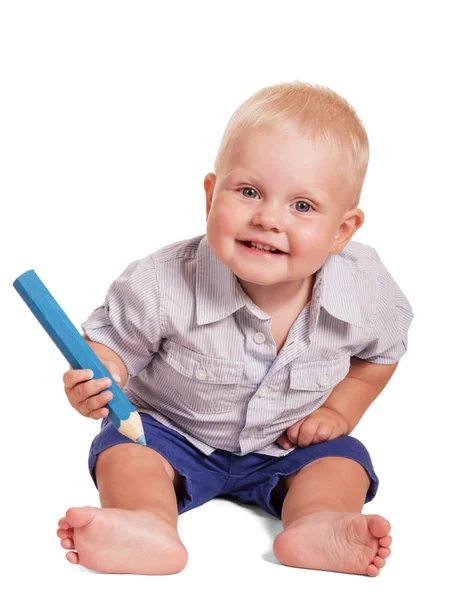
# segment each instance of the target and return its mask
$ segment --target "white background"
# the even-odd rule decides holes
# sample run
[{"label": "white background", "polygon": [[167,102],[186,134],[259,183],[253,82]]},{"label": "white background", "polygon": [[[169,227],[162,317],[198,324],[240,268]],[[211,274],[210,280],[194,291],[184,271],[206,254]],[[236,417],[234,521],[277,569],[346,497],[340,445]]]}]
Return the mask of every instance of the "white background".
[{"label": "white background", "polygon": [[[196,2],[40,2],[2,1],[0,16],[0,145],[2,352],[1,548],[3,589],[13,585],[15,599],[40,591],[50,596],[123,598],[128,597],[304,597],[377,598],[439,590],[445,598],[452,589],[452,418],[452,297],[450,292],[453,198],[452,35],[447,2]],[[355,239],[373,245],[411,302],[416,316],[409,335],[409,349],[391,382],[354,432],[370,449],[381,483],[378,496],[364,511],[384,514],[393,524],[393,553],[378,579],[285,568],[271,555],[272,542],[282,525],[261,511],[217,499],[180,517],[180,532],[191,560],[182,574],[166,577],[100,575],[68,563],[55,535],[57,520],[71,505],[100,505],[86,466],[88,447],[100,424],[81,417],[68,405],[61,382],[66,362],[12,287],[13,280],[27,269],[35,269],[77,327],[103,299],[109,284],[130,262],[175,241],[205,232],[204,175],[211,170],[226,122],[235,108],[261,86],[298,79],[329,86],[353,103],[371,138],[371,160],[361,204],[367,220]]]}]

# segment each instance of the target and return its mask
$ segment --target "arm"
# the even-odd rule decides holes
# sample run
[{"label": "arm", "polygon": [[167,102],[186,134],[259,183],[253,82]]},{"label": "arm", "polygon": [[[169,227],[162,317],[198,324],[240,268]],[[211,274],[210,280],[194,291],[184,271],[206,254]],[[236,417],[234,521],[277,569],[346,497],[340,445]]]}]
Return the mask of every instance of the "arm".
[{"label": "arm", "polygon": [[277,442],[286,449],[296,444],[302,447],[332,439],[351,432],[356,426],[368,408],[386,386],[397,367],[398,363],[381,365],[368,362],[352,356],[350,369],[347,375],[333,390],[323,405],[308,416],[292,425],[278,438]]},{"label": "arm", "polygon": [[350,369],[347,375],[333,390],[323,406],[333,410],[343,416],[347,423],[347,433],[350,433],[356,426],[366,411],[372,403],[379,395],[386,386],[397,368],[398,363],[392,364],[376,364],[352,357]]},{"label": "arm", "polygon": [[128,373],[125,365],[123,361],[119,355],[105,345],[100,343],[94,342],[83,332],[83,337],[87,342],[88,344],[102,362],[109,361],[114,362],[118,369],[120,376],[121,380],[118,384],[121,389],[123,388],[126,383],[128,379]]}]

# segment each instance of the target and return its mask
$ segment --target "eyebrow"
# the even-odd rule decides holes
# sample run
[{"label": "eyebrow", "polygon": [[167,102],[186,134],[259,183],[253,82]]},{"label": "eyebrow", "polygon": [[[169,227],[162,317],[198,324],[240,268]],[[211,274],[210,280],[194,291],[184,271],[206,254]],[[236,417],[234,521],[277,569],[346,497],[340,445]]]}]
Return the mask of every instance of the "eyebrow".
[{"label": "eyebrow", "polygon": [[[325,202],[329,200],[328,196],[321,190],[314,190],[304,189],[299,192],[295,195],[300,195],[303,197],[307,197],[316,204],[320,206]],[[250,172],[246,169],[240,167],[230,171],[226,173],[225,177],[239,177],[240,173],[245,175],[247,179],[248,178],[259,180],[261,179],[260,176]]]}]

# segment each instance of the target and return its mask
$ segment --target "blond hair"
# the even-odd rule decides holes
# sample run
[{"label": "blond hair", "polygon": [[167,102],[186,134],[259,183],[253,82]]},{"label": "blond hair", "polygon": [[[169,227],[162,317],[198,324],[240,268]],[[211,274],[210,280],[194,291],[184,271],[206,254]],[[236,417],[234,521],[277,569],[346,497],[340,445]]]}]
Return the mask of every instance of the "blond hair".
[{"label": "blond hair", "polygon": [[369,143],[365,128],[352,106],[341,96],[329,88],[300,81],[286,83],[281,83],[260,89],[238,107],[228,122],[215,160],[214,171],[218,174],[222,169],[229,152],[238,136],[250,132],[267,132],[271,131],[288,132],[297,132],[308,137],[315,143],[324,143],[334,150],[342,152],[345,159],[346,174],[351,183],[349,193],[354,206],[358,205],[369,161]]}]

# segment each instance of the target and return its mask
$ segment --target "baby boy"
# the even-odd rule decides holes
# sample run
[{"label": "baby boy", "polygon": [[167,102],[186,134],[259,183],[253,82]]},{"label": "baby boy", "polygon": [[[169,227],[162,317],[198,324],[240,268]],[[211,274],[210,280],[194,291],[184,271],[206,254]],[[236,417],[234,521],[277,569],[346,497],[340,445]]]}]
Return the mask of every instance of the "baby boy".
[{"label": "baby boy", "polygon": [[219,496],[258,506],[282,521],[283,531],[274,539],[273,554],[284,565],[377,576],[391,552],[390,524],[382,515],[362,515],[363,504],[373,499],[379,485],[368,450],[350,433],[387,384],[406,350],[408,329],[414,314],[407,300],[372,248],[350,240],[363,223],[364,215],[358,206],[369,158],[368,135],[352,107],[341,96],[322,86],[293,82],[264,88],[245,101],[230,118],[215,163],[215,172],[205,176],[207,234],[171,244],[129,265],[109,288],[105,300],[82,325],[86,339],[141,415],[148,447],[130,442],[107,420],[110,379],[96,379],[86,370],[70,370],[64,374],[65,391],[72,406],[82,415],[104,421],[90,449],[89,467],[100,496],[101,507],[70,508],[60,521],[57,533],[69,561],[96,571],[114,573],[169,574],[183,571],[189,556],[177,530],[178,515]]}]

